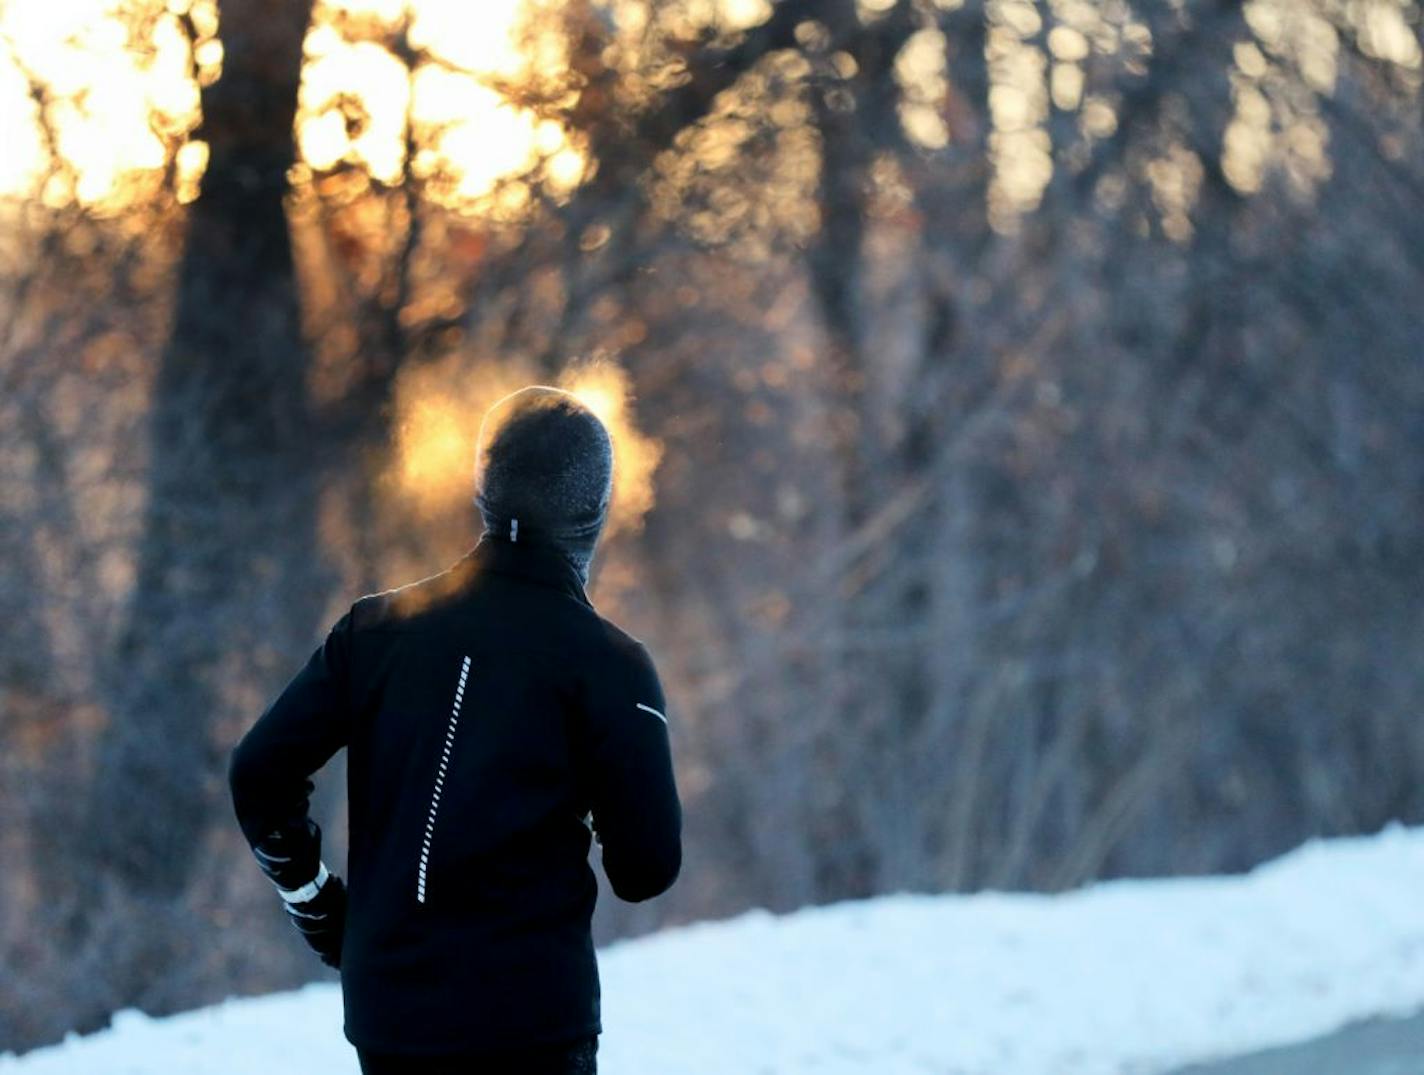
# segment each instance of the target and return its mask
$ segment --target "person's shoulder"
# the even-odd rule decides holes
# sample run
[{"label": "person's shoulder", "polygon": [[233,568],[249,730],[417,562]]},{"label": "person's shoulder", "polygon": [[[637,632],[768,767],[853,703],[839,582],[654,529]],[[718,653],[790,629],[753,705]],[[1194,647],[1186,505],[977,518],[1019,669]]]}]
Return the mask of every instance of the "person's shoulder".
[{"label": "person's shoulder", "polygon": [[644,670],[653,670],[652,657],[645,643],[603,615],[595,612],[593,616],[595,641],[604,656],[614,661]]},{"label": "person's shoulder", "polygon": [[605,696],[637,701],[640,707],[648,709],[666,721],[661,678],[652,654],[645,642],[599,614],[598,621],[598,652],[594,660],[586,666],[593,682],[598,683],[600,690],[614,693]]},{"label": "person's shoulder", "polygon": [[352,631],[359,632],[401,628],[445,607],[463,592],[469,580],[469,572],[463,560],[448,569],[404,585],[362,596],[353,603],[348,614]]}]

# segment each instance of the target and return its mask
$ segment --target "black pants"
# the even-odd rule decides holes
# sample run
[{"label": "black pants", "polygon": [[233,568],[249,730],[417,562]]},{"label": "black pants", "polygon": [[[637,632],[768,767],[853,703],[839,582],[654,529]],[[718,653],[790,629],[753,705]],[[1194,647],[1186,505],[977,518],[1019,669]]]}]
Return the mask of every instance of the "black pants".
[{"label": "black pants", "polygon": [[599,1038],[595,1035],[558,1045],[465,1056],[428,1057],[375,1053],[357,1049],[362,1075],[596,1075],[596,1055]]}]

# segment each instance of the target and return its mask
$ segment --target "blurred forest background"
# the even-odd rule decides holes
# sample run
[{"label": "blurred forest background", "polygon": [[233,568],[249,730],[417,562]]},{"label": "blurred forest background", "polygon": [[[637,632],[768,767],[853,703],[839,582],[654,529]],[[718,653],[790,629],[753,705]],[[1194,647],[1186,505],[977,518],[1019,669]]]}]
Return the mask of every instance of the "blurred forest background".
[{"label": "blurred forest background", "polygon": [[[291,932],[229,816],[226,753],[353,597],[440,571],[473,544],[472,440],[485,405],[531,379],[574,385],[616,428],[620,461],[615,518],[595,567],[594,602],[651,646],[668,688],[687,824],[682,880],[652,905],[600,904],[599,941],[693,919],[909,890],[1062,889],[1099,877],[1241,870],[1306,838],[1424,819],[1424,25],[1419,0],[500,0],[6,0],[0,27],[0,1048],[23,1048],[100,1025],[122,1005],[161,1013],[308,980],[320,969]],[[317,783],[330,861],[341,862],[344,785],[336,762]]]}]

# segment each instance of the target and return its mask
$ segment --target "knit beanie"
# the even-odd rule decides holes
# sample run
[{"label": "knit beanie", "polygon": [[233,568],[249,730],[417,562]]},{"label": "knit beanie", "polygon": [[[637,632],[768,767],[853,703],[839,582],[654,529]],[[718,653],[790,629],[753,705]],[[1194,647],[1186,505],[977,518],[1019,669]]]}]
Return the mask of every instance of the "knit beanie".
[{"label": "knit beanie", "polygon": [[552,546],[566,556],[587,585],[590,560],[608,512],[612,485],[613,454],[610,436],[599,418],[572,394],[557,388],[533,384],[497,401],[484,416],[478,438],[475,500],[488,533],[521,544]]}]

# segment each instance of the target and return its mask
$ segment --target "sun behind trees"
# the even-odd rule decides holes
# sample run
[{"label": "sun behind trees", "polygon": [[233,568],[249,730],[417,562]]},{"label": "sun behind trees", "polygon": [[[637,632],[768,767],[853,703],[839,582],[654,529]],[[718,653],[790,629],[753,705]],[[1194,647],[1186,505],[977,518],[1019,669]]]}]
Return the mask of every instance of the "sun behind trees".
[{"label": "sun behind trees", "polygon": [[1064,888],[1098,876],[1241,869],[1316,833],[1362,831],[1424,814],[1421,407],[1421,8],[1414,0],[1086,1],[1066,0],[286,4],[285,0],[12,3],[0,9],[0,558],[0,810],[11,822],[0,835],[0,1048],[35,1045],[134,1005],[157,1013],[302,981],[310,968],[271,913],[271,943],[252,950],[249,926],[271,910],[218,798],[219,760],[343,601],[444,568],[474,540],[469,447],[483,403],[520,382],[565,383],[612,416],[621,459],[614,528],[592,591],[656,647],[682,721],[688,872],[664,907],[601,907],[603,938],[759,905],[776,909],[899,889]]}]

